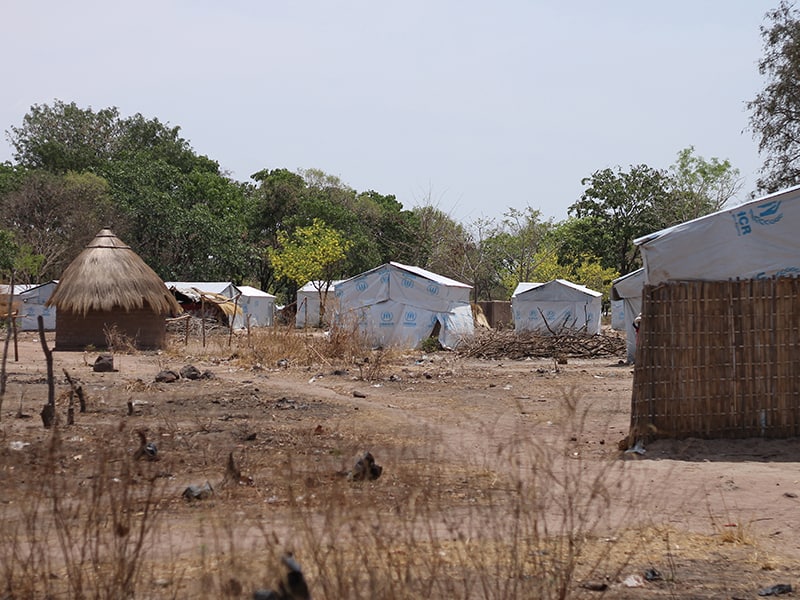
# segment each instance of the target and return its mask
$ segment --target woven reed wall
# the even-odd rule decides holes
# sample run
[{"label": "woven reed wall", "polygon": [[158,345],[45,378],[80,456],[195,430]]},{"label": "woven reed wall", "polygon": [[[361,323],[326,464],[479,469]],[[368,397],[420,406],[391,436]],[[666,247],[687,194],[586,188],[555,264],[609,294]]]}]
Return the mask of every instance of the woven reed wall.
[{"label": "woven reed wall", "polygon": [[800,436],[800,278],[779,278],[718,282],[680,282],[645,288],[633,383],[631,435],[651,438],[666,437],[736,438],[757,437],[780,438]]}]

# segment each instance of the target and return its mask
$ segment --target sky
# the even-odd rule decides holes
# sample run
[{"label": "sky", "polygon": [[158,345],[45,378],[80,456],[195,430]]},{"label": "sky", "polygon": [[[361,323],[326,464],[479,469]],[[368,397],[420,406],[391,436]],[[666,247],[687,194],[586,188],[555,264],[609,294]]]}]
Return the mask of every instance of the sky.
[{"label": "sky", "polygon": [[14,158],[6,133],[20,124],[32,105],[61,101],[96,110],[116,106],[124,118],[137,113],[177,127],[196,152],[214,159],[232,178],[243,182],[260,169],[319,169],[357,190],[395,195],[406,209],[431,203],[465,225],[481,219],[499,219],[510,209],[537,208],[544,219],[563,220],[584,189],[581,180],[604,168],[627,170],[637,164],[667,170],[682,149],[693,146],[698,157],[728,159],[744,180],[736,205],[754,190],[762,159],[750,130],[746,103],[765,87],[757,65],[764,51],[759,28],[779,0],[673,0],[669,2],[573,0],[567,3],[541,0],[500,0],[495,3],[447,0],[362,1],[350,0],[140,0],[132,3],[101,0],[0,0],[0,132],[0,162]]}]

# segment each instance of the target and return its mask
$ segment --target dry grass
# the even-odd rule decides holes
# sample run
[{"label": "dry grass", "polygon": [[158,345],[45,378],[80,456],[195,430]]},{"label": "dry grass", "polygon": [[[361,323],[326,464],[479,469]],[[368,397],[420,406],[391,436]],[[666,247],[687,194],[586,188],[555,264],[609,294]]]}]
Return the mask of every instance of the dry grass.
[{"label": "dry grass", "polygon": [[[0,505],[0,597],[119,598],[250,598],[254,589],[273,587],[284,570],[280,556],[291,551],[303,568],[314,598],[347,599],[475,598],[492,599],[566,599],[598,594],[581,587],[584,582],[612,585],[631,569],[658,568],[668,595],[682,597],[681,563],[706,560],[710,553],[733,548],[759,568],[771,568],[773,561],[757,552],[747,526],[732,531],[718,523],[711,536],[692,535],[666,527],[646,511],[648,489],[635,489],[626,476],[627,461],[586,456],[575,444],[587,427],[588,406],[574,389],[564,389],[553,422],[554,434],[548,442],[534,437],[522,422],[483,454],[427,430],[374,427],[331,428],[327,422],[319,435],[309,427],[274,426],[269,445],[234,452],[242,473],[253,476],[257,486],[223,485],[221,467],[229,449],[215,448],[210,436],[221,435],[219,421],[200,412],[179,423],[157,412],[153,436],[173,445],[162,461],[133,460],[137,437],[130,427],[109,425],[81,443],[80,455],[58,426],[47,433],[47,444],[31,450],[30,473],[16,468],[17,500]],[[392,353],[366,348],[358,338],[342,333],[322,336],[275,328],[239,337],[213,336],[204,347],[198,340],[172,345],[167,355],[233,362],[245,368],[280,369],[283,360],[292,366],[346,368],[365,381],[375,380],[393,359]],[[175,493],[178,476],[190,459],[202,465],[216,491],[210,499],[188,503]],[[376,448],[385,473],[376,481],[352,482],[338,474],[365,448]],[[500,438],[487,430],[486,439]]]}]

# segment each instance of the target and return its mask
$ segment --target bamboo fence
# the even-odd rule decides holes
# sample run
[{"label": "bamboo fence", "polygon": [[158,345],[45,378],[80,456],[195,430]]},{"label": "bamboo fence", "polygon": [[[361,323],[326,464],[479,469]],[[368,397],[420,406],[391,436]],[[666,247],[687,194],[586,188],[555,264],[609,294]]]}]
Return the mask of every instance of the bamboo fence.
[{"label": "bamboo fence", "polygon": [[800,436],[800,278],[773,278],[751,280],[678,282],[655,286],[646,286],[643,293],[642,317],[636,353],[632,399],[631,431],[632,437],[657,438],[746,438],[750,437],[783,438]]}]

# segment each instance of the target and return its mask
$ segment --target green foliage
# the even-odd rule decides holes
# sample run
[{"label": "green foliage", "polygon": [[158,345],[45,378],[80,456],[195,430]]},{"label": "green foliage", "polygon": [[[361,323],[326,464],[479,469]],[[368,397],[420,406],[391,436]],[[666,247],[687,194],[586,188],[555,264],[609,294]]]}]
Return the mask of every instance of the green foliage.
[{"label": "green foliage", "polygon": [[751,112],[750,127],[759,145],[759,152],[765,156],[757,186],[760,191],[771,192],[796,185],[800,182],[800,120],[796,117],[800,112],[800,79],[796,76],[800,69],[800,13],[788,0],[782,0],[777,8],[765,14],[768,22],[761,27],[764,54],[758,65],[760,74],[766,79],[766,86],[747,106]]},{"label": "green foliage", "polygon": [[568,212],[576,220],[569,224],[570,237],[566,239],[561,251],[561,262],[579,262],[583,255],[593,255],[601,258],[602,266],[625,274],[638,267],[640,262],[638,250],[632,242],[636,238],[659,229],[665,224],[658,217],[661,208],[668,205],[671,197],[669,179],[666,173],[643,165],[636,165],[628,171],[606,169],[598,171],[582,181],[585,189],[580,200],[569,207]]},{"label": "green foliage", "polygon": [[[54,174],[42,171],[29,171],[18,189],[0,197],[0,226],[15,232],[15,241],[22,248],[29,247],[29,254],[42,257],[39,275],[47,279],[57,279],[67,265],[99,230],[113,220],[115,212],[109,196],[109,187],[105,180],[90,173],[78,173]],[[33,265],[29,264],[27,268],[32,269]]]},{"label": "green foliage", "polygon": [[277,273],[299,285],[311,280],[319,280],[330,281],[336,278],[338,267],[346,257],[346,253],[351,246],[351,242],[347,240],[336,230],[328,226],[321,219],[314,219],[310,226],[297,228],[292,235],[282,232],[278,234],[279,248],[269,250],[269,256],[273,266]]},{"label": "green foliage", "polygon": [[732,167],[728,160],[720,161],[716,156],[707,161],[702,157],[694,155],[694,147],[689,147],[680,151],[676,161],[669,170],[673,198],[669,204],[663,208],[663,212],[659,217],[662,222],[670,224],[688,221],[722,209],[741,187],[741,179],[739,170]]}]

